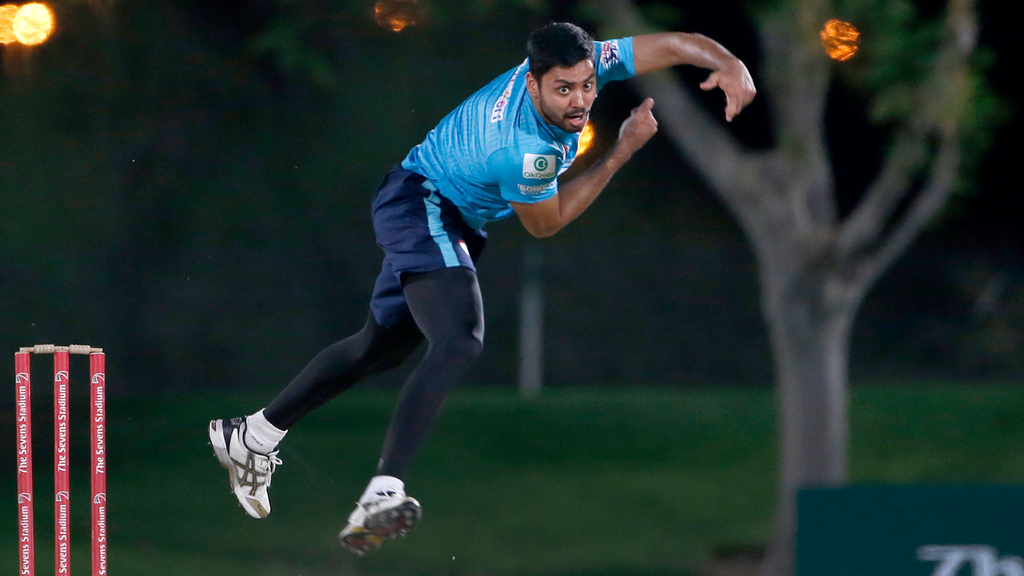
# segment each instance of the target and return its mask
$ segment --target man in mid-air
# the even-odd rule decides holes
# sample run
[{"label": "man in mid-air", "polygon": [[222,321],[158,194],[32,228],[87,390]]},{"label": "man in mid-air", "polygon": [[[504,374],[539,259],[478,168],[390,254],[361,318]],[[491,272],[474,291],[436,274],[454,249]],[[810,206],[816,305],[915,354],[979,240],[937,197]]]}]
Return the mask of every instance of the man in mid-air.
[{"label": "man in mid-air", "polygon": [[634,109],[621,126],[616,144],[604,158],[562,186],[557,179],[574,162],[579,137],[598,92],[607,82],[685,64],[712,70],[702,89],[721,88],[726,95],[726,119],[730,121],[755,97],[753,82],[744,64],[715,41],[697,34],[663,33],[597,42],[575,24],[554,23],[532,32],[527,43],[527,59],[474,94],[448,115],[382,181],[371,206],[377,242],[384,252],[382,270],[376,281],[365,326],[359,332],[322,350],[269,405],[247,417],[211,420],[208,434],[220,463],[229,470],[232,489],[246,513],[264,519],[271,511],[267,489],[279,463],[277,445],[296,422],[366,377],[401,365],[425,339],[428,351],[408,377],[388,428],[377,469],[339,535],[342,546],[360,556],[378,549],[384,539],[405,536],[421,518],[421,504],[406,495],[403,476],[418,447],[423,443],[448,392],[483,348],[484,311],[475,266],[485,243],[484,224],[515,214],[531,235],[550,237],[587,210],[617,171],[658,131],[649,97]]}]

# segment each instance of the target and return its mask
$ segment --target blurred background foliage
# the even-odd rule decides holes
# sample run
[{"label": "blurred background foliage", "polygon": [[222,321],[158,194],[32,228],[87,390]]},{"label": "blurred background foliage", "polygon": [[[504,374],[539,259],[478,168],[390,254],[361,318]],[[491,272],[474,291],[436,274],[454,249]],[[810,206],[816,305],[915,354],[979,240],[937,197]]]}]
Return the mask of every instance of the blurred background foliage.
[{"label": "blurred background foliage", "polygon": [[[161,3],[58,3],[59,34],[40,48],[4,46],[0,93],[0,287],[0,339],[9,349],[38,341],[85,342],[105,346],[122,378],[111,379],[113,394],[163,389],[274,387],[290,379],[319,348],[360,328],[380,258],[369,221],[369,199],[382,176],[463,98],[522,59],[527,32],[549,20],[574,18],[593,30],[585,5],[572,2],[424,2],[411,13],[419,21],[397,34],[375,23],[372,2],[229,1],[213,3],[181,0]],[[770,386],[772,369],[750,250],[728,214],[665,140],[658,136],[616,179],[601,200],[569,229],[545,244],[547,383]],[[869,296],[855,325],[851,364],[853,380],[1012,379],[1024,374],[1024,311],[1019,238],[1008,219],[1019,204],[983,170],[974,187],[901,260]],[[827,124],[841,193],[856,195],[881,157],[888,119],[914,100],[900,89],[921,67],[904,55],[905,44],[935,38],[933,25],[889,45],[864,43],[864,53],[839,70]],[[507,385],[516,381],[518,294],[523,246],[533,241],[512,221],[490,226],[491,240],[480,269],[487,316],[487,351],[465,379],[468,385]],[[645,3],[646,14],[668,28],[700,31],[723,42],[756,71],[759,53],[750,31],[759,6]],[[836,7],[870,35],[928,8],[925,4],[849,0]],[[637,96],[622,83],[606,87],[593,113],[599,140],[590,159],[605,151]],[[749,146],[765,145],[771,118],[757,102],[732,129]],[[1010,118],[1007,106],[993,96],[976,111],[979,125]],[[886,90],[890,103],[869,111],[864,95]],[[706,104],[718,110],[721,96],[705,95]],[[684,79],[703,79],[697,71],[683,70]]]}]

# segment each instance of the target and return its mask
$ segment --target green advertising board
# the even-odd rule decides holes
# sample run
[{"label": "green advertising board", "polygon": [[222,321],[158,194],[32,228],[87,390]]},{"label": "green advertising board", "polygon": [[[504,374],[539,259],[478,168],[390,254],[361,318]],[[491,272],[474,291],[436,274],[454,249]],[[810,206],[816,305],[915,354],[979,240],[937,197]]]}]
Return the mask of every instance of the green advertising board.
[{"label": "green advertising board", "polygon": [[1024,486],[986,486],[869,485],[830,489],[806,489],[797,493],[798,519],[796,561],[796,576],[1024,576]]}]

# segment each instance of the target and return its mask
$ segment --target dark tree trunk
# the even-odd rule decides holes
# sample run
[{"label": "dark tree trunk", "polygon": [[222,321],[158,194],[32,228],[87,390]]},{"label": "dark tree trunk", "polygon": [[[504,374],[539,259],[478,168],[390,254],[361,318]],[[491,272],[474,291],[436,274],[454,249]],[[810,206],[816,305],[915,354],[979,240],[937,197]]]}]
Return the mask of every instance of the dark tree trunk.
[{"label": "dark tree trunk", "polygon": [[774,273],[768,283],[780,285],[778,289],[769,289],[764,305],[776,367],[777,394],[779,406],[782,455],[779,504],[775,522],[775,536],[767,554],[761,575],[787,575],[793,573],[793,552],[796,527],[796,493],[799,488],[842,485],[846,480],[848,435],[847,409],[849,340],[859,298],[836,298],[827,287],[836,285],[835,273],[825,268],[813,268],[804,272]]}]

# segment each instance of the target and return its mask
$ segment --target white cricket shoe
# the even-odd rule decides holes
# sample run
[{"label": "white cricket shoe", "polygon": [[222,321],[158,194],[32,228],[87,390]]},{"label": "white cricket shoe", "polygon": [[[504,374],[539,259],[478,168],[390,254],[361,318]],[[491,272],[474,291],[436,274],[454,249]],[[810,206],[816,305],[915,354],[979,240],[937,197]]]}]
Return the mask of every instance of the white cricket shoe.
[{"label": "white cricket shoe", "polygon": [[418,500],[406,496],[403,491],[388,490],[363,497],[348,518],[348,523],[338,536],[341,545],[347,550],[361,557],[376,551],[382,544],[385,538],[397,539],[408,535],[423,516]]},{"label": "white cricket shoe", "polygon": [[243,509],[251,516],[258,519],[265,518],[271,513],[271,507],[268,494],[273,472],[282,462],[277,456],[278,450],[265,455],[249,450],[243,440],[245,428],[245,418],[234,418],[228,421],[220,419],[212,420],[209,425],[209,437],[215,453],[222,466],[229,470],[232,489]]}]

